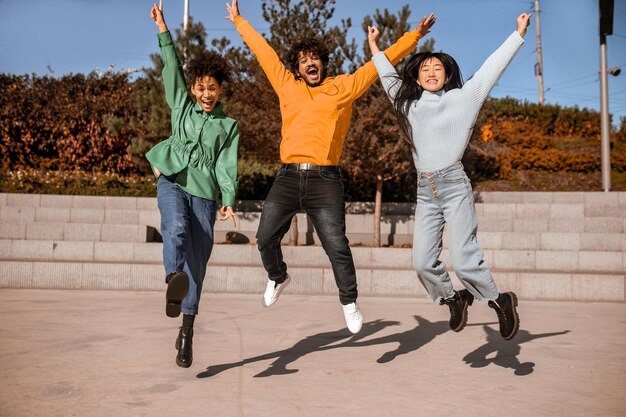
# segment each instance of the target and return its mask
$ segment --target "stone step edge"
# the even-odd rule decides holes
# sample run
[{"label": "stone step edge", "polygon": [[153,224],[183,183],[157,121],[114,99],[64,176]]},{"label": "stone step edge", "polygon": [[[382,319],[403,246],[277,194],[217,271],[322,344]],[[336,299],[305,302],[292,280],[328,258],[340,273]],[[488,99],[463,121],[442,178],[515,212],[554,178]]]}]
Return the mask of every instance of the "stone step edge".
[{"label": "stone step edge", "polygon": [[[127,224],[146,224],[155,222],[159,223],[160,213],[156,210],[134,209],[94,209],[72,208],[33,208],[29,213],[22,213],[23,208],[8,206],[0,206],[3,221],[10,221],[22,219],[23,222],[42,223]],[[501,220],[545,220],[615,219],[617,222],[626,218],[626,210],[616,206],[601,206],[603,209],[585,210],[566,214],[561,207],[548,210],[535,210],[528,208],[519,212],[515,209],[505,208],[497,210],[489,210],[479,206],[476,211],[478,218],[484,220],[494,219]],[[404,214],[382,214],[381,223],[388,223],[413,220],[414,216],[413,212]],[[245,224],[258,222],[261,212],[237,212],[237,217],[240,223]],[[351,219],[366,218],[373,223],[374,213],[346,213],[347,222]],[[299,223],[306,224],[305,213],[297,213]],[[245,216],[253,216],[254,218],[248,220]]]},{"label": "stone step edge", "polygon": [[[115,260],[99,260],[95,261],[73,260],[37,259],[19,258],[4,258],[0,257],[0,263],[18,263],[70,265],[81,265],[124,266],[126,265],[152,267],[156,266],[163,267],[162,261],[158,260],[153,262],[137,261]],[[537,269],[522,269],[502,268],[504,269],[489,267],[490,272],[494,274],[504,273],[535,274],[562,275],[586,275],[609,276],[621,276],[620,271],[595,270],[559,270]],[[408,272],[415,273],[415,270],[410,266],[400,266],[374,265],[366,266],[355,264],[357,274],[361,271],[383,271]],[[207,269],[214,268],[244,268],[263,269],[262,263],[242,263],[212,262],[210,259]],[[296,269],[301,270],[331,270],[331,264],[303,264],[292,262],[288,262],[288,270]],[[454,273],[455,271],[451,264],[446,264],[446,271]]]},{"label": "stone step edge", "polygon": [[[75,206],[81,208],[151,208],[156,207],[156,197],[123,197],[123,196],[44,194],[12,193],[0,193],[0,206],[36,206],[60,208],[59,207]],[[620,191],[603,192],[597,191],[474,191],[474,198],[477,204],[484,203],[499,204],[534,203],[544,204],[549,203],[563,204],[580,203],[596,203],[626,206],[626,192]],[[262,206],[262,200],[236,200],[236,206],[259,211]],[[405,203],[383,202],[383,208],[388,210],[401,209],[406,210],[406,207],[413,207],[414,202]],[[361,210],[365,209],[372,210],[374,202],[348,202],[346,206]]]},{"label": "stone step edge", "polygon": [[[101,265],[80,264],[26,263],[0,261],[0,288],[18,288],[152,291],[164,291],[163,270],[161,265],[118,265],[115,271],[108,271]],[[625,275],[575,274],[496,272],[494,278],[501,292],[513,291],[523,300],[559,300],[566,301],[625,302]],[[413,271],[369,271],[360,270],[358,277],[359,292],[361,296],[426,297],[424,290]],[[212,267],[207,272],[203,292],[214,293],[262,294],[267,279],[263,268],[237,267]],[[291,268],[292,282],[285,290],[285,294],[316,295],[338,295],[331,269],[317,270]],[[455,288],[460,289],[458,281],[454,280]]]},{"label": "stone step edge", "polygon": [[[504,250],[513,251],[540,251],[551,252],[555,251],[576,252],[626,252],[626,233],[622,232],[611,233],[591,232],[486,232],[478,232],[477,236],[482,250],[500,251]],[[615,239],[623,239],[622,248],[596,249],[588,247],[582,248],[573,248],[570,243],[562,244],[560,248],[557,244],[550,244],[551,248],[531,247],[535,245],[528,244],[524,247],[512,247],[497,245],[497,248],[489,239],[494,235],[510,236],[520,239],[536,238],[539,245],[544,246],[542,242],[545,234],[547,238],[557,238],[561,241],[569,241],[574,238],[585,239],[601,237],[605,239],[609,236]],[[0,237],[0,243],[10,242],[31,243],[35,245],[63,243],[68,245],[121,244],[162,245],[161,236],[148,236],[143,239],[114,240],[92,239],[81,240],[61,238],[42,238]],[[375,246],[357,241],[350,240],[350,248],[354,250],[370,249],[375,250],[379,249],[384,250],[394,249],[403,250],[410,250],[412,246],[404,246],[412,242],[412,235],[394,234],[395,240],[406,237],[411,239],[391,246],[384,244],[380,246]],[[289,244],[289,236],[285,235],[281,243],[284,248],[322,248],[317,236],[311,243],[300,242],[296,245]],[[226,237],[222,239],[214,239],[214,246],[249,248],[258,246],[253,242],[229,242]],[[353,233],[348,232],[345,236],[350,237],[370,234]],[[447,236],[443,241],[443,248],[447,250],[449,246]],[[383,237],[388,235],[381,233],[381,242]],[[149,234],[150,229],[146,229]]]},{"label": "stone step edge", "polygon": [[[107,242],[72,242],[11,240],[0,240],[0,259],[8,260],[93,263],[104,262],[110,263],[159,264],[162,260],[161,246],[157,244],[130,242],[121,243]],[[626,260],[626,252],[622,251],[539,250],[523,249],[484,249],[485,257],[492,270],[583,271],[593,271],[614,273],[623,271]],[[412,250],[407,248],[392,248],[352,247],[355,265],[361,268],[386,268],[409,269],[412,262]],[[223,265],[261,265],[261,258],[253,245],[216,245],[210,264]],[[325,267],[329,265],[321,247],[284,246],[285,259],[290,263],[313,268]],[[453,270],[448,250],[444,249],[440,258]],[[598,263],[599,257],[605,261]]]}]

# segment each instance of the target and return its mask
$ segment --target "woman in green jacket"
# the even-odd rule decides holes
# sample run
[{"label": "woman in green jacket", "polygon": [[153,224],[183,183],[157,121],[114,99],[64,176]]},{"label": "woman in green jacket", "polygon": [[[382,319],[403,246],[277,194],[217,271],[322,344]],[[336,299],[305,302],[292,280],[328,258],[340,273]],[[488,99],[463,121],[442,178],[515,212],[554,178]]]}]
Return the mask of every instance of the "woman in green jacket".
[{"label": "woman in green jacket", "polygon": [[217,198],[220,191],[223,205],[219,212],[224,216],[220,220],[230,219],[235,227],[235,217],[233,207],[236,190],[238,131],[237,122],[226,116],[218,99],[222,91],[222,84],[228,78],[226,62],[217,53],[205,52],[189,62],[187,70],[192,94],[188,92],[181,64],[176,54],[171,35],[164,20],[161,3],[152,5],[151,16],[159,30],[158,38],[163,64],[162,75],[167,103],[171,110],[171,123],[172,135],[152,148],[146,155],[157,177],[157,201],[161,216],[161,232],[163,239],[163,259],[168,287],[166,293],[166,314],[170,317],[178,317],[182,310],[183,320],[176,342],[177,352],[176,363],[182,367],[189,367],[192,362],[192,343],[194,318],[198,313],[198,307],[207,265],[213,245],[213,231],[217,210]]}]

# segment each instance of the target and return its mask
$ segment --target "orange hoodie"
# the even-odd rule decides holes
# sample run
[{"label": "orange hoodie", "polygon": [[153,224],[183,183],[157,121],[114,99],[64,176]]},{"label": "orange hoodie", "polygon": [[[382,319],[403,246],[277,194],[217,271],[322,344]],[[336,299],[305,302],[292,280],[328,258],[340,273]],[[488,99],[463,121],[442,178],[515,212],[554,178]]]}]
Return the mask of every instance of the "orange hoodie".
[{"label": "orange hoodie", "polygon": [[[283,163],[310,163],[318,165],[338,165],[351,117],[353,102],[363,94],[378,77],[374,63],[370,61],[351,74],[344,74],[334,77],[326,77],[322,83],[315,87],[310,87],[301,79],[297,80],[292,72],[287,69],[276,53],[263,37],[242,17],[238,16],[234,22],[238,31],[259,62],[279,98],[282,120],[282,141],[280,147],[280,158]],[[421,36],[417,29],[406,33],[393,45],[383,52],[394,65],[413,50]]]}]

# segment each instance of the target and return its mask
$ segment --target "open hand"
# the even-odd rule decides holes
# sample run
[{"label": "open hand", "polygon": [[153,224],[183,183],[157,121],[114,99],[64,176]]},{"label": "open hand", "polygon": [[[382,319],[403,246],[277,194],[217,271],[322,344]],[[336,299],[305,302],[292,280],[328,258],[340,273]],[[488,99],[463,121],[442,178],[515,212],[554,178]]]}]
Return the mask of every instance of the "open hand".
[{"label": "open hand", "polygon": [[229,219],[231,220],[233,227],[236,227],[236,223],[235,214],[232,208],[233,207],[228,206],[220,208],[220,214],[224,217],[217,219],[220,221],[225,221]]},{"label": "open hand", "polygon": [[432,12],[427,16],[422,18],[421,22],[420,23],[417,28],[418,31],[421,35],[423,37],[430,32],[430,30],[435,23],[437,19],[437,16],[433,13]]},{"label": "open hand", "polygon": [[530,18],[532,14],[523,13],[518,16],[517,20],[517,30],[520,35],[520,36],[524,37],[526,33],[528,27],[530,23]]},{"label": "open hand", "polygon": [[225,17],[232,22],[234,22],[235,18],[239,16],[240,16],[239,10],[238,7],[238,0],[232,0],[232,4],[230,4],[226,3],[226,7],[228,12],[228,16]]}]

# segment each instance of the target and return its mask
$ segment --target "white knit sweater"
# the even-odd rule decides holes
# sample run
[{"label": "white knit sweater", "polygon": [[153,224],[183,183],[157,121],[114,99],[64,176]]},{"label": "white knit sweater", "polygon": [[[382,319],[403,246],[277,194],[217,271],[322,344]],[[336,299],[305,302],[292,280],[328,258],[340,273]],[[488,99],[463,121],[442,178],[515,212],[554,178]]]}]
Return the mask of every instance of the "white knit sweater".
[{"label": "white knit sweater", "polygon": [[[478,71],[459,89],[454,89],[446,92],[442,90],[436,93],[424,91],[420,99],[412,103],[409,109],[408,118],[417,153],[413,155],[415,165],[418,171],[434,171],[452,165],[461,159],[470,139],[478,113],[489,93],[525,41],[515,30],[496,51],[486,60]],[[373,59],[385,90],[392,101],[399,88],[397,72],[383,53],[377,53]]]}]

